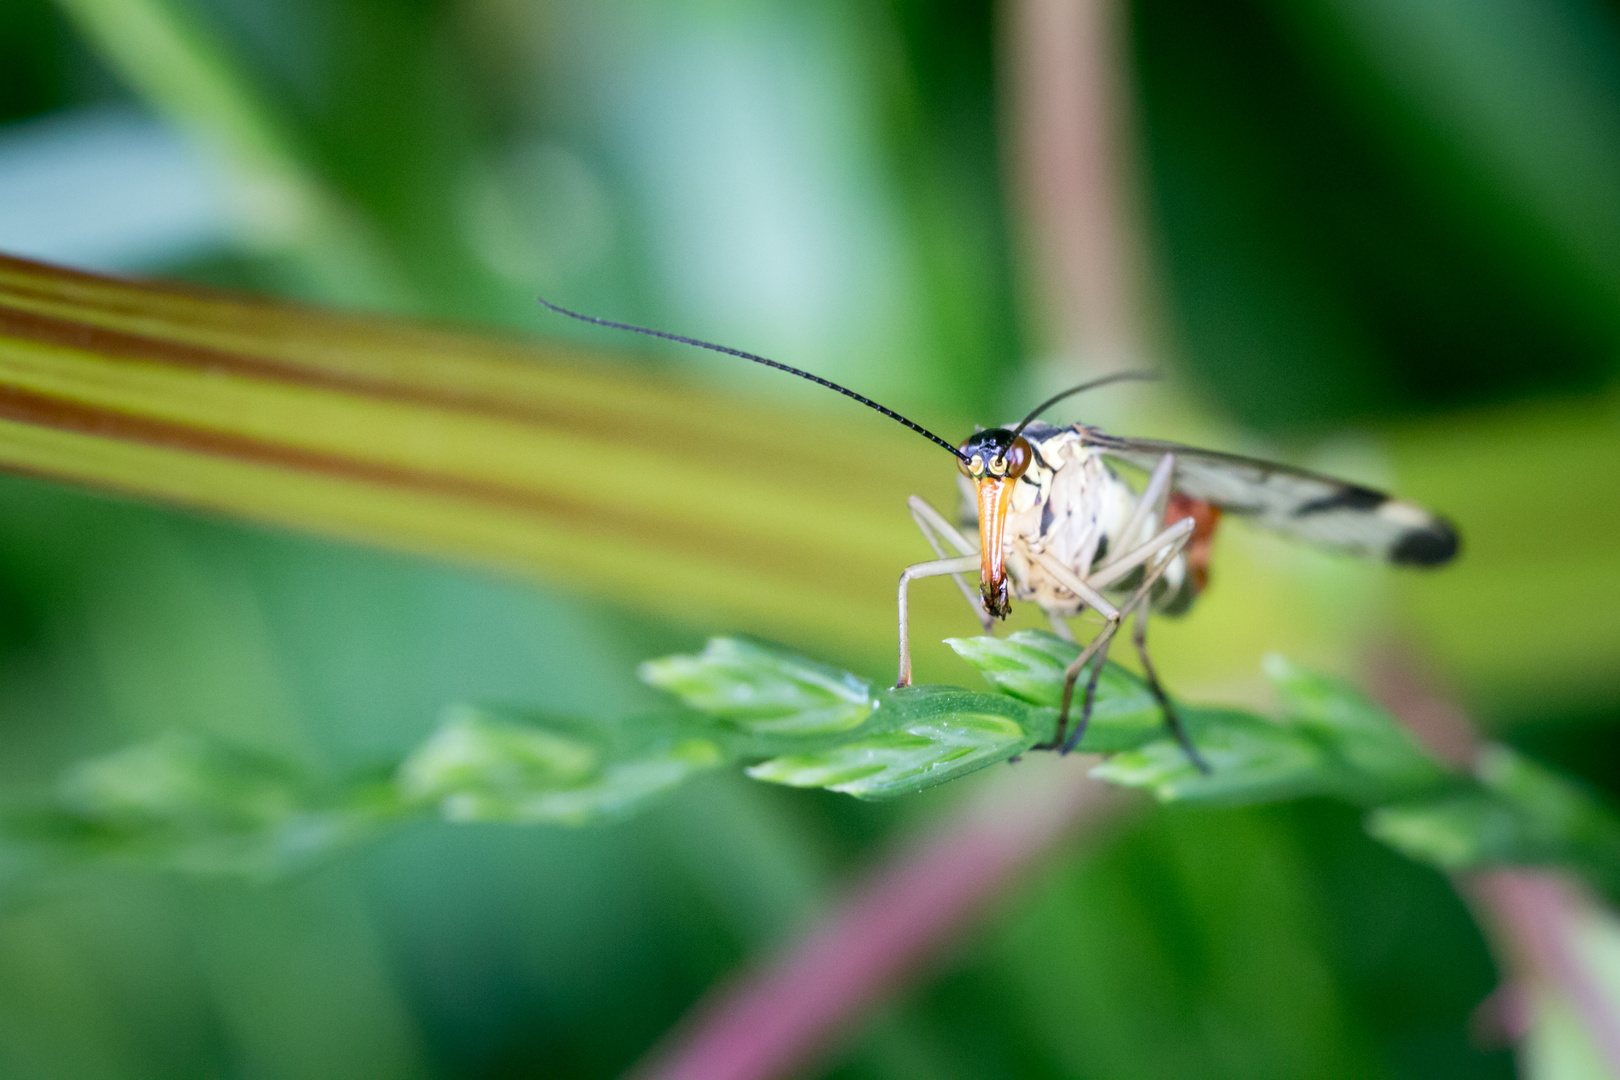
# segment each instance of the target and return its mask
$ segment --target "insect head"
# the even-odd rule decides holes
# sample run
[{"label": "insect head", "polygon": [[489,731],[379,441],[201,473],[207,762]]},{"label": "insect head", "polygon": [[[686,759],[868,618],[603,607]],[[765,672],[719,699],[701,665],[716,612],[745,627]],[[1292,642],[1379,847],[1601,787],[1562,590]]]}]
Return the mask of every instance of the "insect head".
[{"label": "insect head", "polygon": [[981,541],[981,599],[991,616],[1005,618],[1011,610],[1003,554],[1003,534],[1014,485],[1027,470],[1034,457],[1034,451],[1027,440],[1004,427],[977,432],[960,446],[959,469],[975,484],[979,516],[979,534]]}]

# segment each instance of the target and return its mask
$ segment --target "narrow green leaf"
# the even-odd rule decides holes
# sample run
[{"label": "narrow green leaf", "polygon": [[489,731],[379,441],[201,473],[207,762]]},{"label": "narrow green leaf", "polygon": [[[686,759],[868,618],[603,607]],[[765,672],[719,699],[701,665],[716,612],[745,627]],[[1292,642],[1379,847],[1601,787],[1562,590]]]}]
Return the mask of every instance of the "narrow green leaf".
[{"label": "narrow green leaf", "polygon": [[669,729],[655,730],[652,722],[641,725],[634,739],[615,739],[609,724],[515,717],[463,704],[448,710],[441,728],[399,766],[398,783],[406,800],[432,806],[447,819],[455,822],[488,821],[577,824],[626,812],[652,797],[728,759],[718,742]]},{"label": "narrow green leaf", "polygon": [[1587,789],[1501,745],[1497,743],[1483,748],[1476,761],[1474,774],[1488,791],[1516,809],[1527,823],[1532,823],[1537,846],[1553,847],[1562,839],[1590,850],[1603,851],[1620,866],[1620,817]]},{"label": "narrow green leaf", "polygon": [[1189,711],[1185,719],[1195,744],[1211,766],[1211,774],[1201,775],[1175,740],[1163,736],[1135,750],[1122,753],[1095,769],[1094,775],[1112,782],[1152,790],[1160,800],[1191,799],[1237,802],[1265,801],[1313,794],[1330,795],[1365,806],[1449,784],[1449,776],[1396,721],[1346,682],[1300,669],[1279,656],[1268,657],[1265,668],[1284,704],[1281,722],[1234,712]]},{"label": "narrow green leaf", "polygon": [[810,736],[847,732],[867,719],[876,703],[870,684],[854,675],[769,646],[735,638],[710,638],[702,654],[673,656],[646,662],[637,671],[642,680],[675,696],[694,709],[728,721],[746,733],[761,735]]},{"label": "narrow green leaf", "polygon": [[1447,771],[1431,757],[1402,725],[1348,682],[1300,668],[1274,653],[1264,661],[1264,670],[1283,702],[1285,723],[1304,729],[1319,738],[1337,760],[1344,782],[1364,788],[1360,801],[1386,799],[1403,792],[1423,790],[1446,781]]},{"label": "narrow green leaf", "polygon": [[1372,835],[1411,856],[1451,871],[1484,865],[1566,865],[1579,871],[1612,898],[1620,896],[1620,816],[1583,787],[1520,756],[1506,746],[1494,745],[1482,749],[1474,771],[1480,787],[1379,807],[1368,814],[1367,829]]},{"label": "narrow green leaf", "polygon": [[1049,712],[1034,709],[1003,696],[972,693],[949,687],[912,687],[884,691],[877,709],[879,730],[823,751],[777,757],[747,769],[752,778],[799,787],[822,787],[864,798],[883,798],[913,792],[956,778],[1024,752],[1037,742],[1050,736],[1055,719]]},{"label": "narrow green leaf", "polygon": [[1515,862],[1514,855],[1524,853],[1523,822],[1510,805],[1479,791],[1461,791],[1438,797],[1377,808],[1369,812],[1364,825],[1370,835],[1413,859],[1453,872],[1493,862]]},{"label": "narrow green leaf", "polygon": [[90,760],[70,769],[59,783],[54,803],[12,816],[7,824],[13,839],[49,844],[65,854],[110,856],[160,865],[192,873],[268,877],[295,868],[361,837],[397,808],[363,783],[333,798],[319,789],[310,776],[288,763],[194,734],[176,733]]},{"label": "narrow green leaf", "polygon": [[1320,792],[1331,787],[1332,762],[1320,744],[1291,727],[1239,712],[1183,708],[1182,718],[1197,748],[1212,769],[1207,775],[1199,771],[1176,740],[1164,736],[1133,750],[1119,752],[1093,769],[1092,776],[1121,785],[1149,790],[1160,800],[1212,800],[1228,803],[1269,801]]},{"label": "narrow green leaf", "polygon": [[286,763],[231,748],[188,734],[173,733],[148,743],[138,744],[73,766],[59,782],[58,793],[64,807],[89,818],[133,826],[197,821],[234,827],[253,827],[286,817],[304,805],[303,778]]}]

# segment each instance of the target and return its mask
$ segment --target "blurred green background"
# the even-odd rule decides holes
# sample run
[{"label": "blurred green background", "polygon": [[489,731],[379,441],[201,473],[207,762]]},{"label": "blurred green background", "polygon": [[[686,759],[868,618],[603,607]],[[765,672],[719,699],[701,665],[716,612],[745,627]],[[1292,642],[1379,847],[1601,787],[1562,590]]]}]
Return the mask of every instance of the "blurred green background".
[{"label": "blurred green background", "polygon": [[[602,335],[545,316],[532,296],[731,343],[841,379],[948,434],[1005,417],[1055,378],[1051,332],[1038,321],[1009,127],[1010,9],[984,3],[613,0],[0,0],[0,251],[602,344]],[[1349,461],[1459,515],[1478,577],[1429,587],[1355,568],[1299,571],[1308,625],[1334,627],[1350,594],[1357,627],[1401,626],[1496,735],[1618,792],[1620,433],[1611,391],[1620,343],[1620,6],[1595,0],[1139,1],[1115,9],[1130,197],[1149,272],[1151,360],[1173,373],[1176,405],[1204,430],[1306,460]],[[712,776],[623,825],[575,830],[426,825],[288,881],[260,886],[95,867],[44,882],[17,870],[0,893],[0,1074],[9,1077],[608,1077],[629,1067],[716,981],[758,951],[792,939],[887,842],[958,798],[950,789],[879,806]],[[1475,1044],[1468,1017],[1497,983],[1482,937],[1448,882],[1366,840],[1351,810],[1309,802],[1251,811],[1149,811],[1063,849],[827,1065],[837,1077],[1504,1076],[1512,1055]],[[421,739],[449,700],[513,701],[562,712],[619,713],[653,700],[632,674],[640,659],[700,642],[704,630],[444,566],[135,505],[12,477],[0,482],[0,783],[35,790],[71,761],[176,727],[208,731],[336,773],[387,759]],[[781,402],[804,402],[807,389],[717,356],[646,348],[638,360]],[[1293,649],[1295,624],[1243,627],[1266,647]],[[1177,684],[1192,694],[1253,679],[1202,670]],[[1192,616],[1176,653],[1223,631]],[[1271,547],[1232,553],[1264,565]]]}]

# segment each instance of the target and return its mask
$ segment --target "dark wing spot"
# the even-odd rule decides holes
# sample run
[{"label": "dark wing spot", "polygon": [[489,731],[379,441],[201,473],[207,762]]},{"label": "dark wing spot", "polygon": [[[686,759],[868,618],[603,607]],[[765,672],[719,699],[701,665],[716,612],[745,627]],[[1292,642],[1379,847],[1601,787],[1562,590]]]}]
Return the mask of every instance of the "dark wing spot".
[{"label": "dark wing spot", "polygon": [[1093,561],[1093,565],[1099,564],[1106,558],[1109,548],[1109,537],[1105,534],[1100,536],[1096,554]]},{"label": "dark wing spot", "polygon": [[1388,496],[1381,492],[1356,485],[1347,485],[1330,494],[1304,503],[1293,511],[1293,516],[1300,517],[1341,509],[1370,512],[1375,510],[1389,500]]},{"label": "dark wing spot", "polygon": [[1040,535],[1044,537],[1050,534],[1051,529],[1054,519],[1054,512],[1052,500],[1049,498],[1043,506],[1040,525]]},{"label": "dark wing spot", "polygon": [[1389,557],[1391,562],[1401,565],[1430,567],[1444,564],[1455,557],[1460,547],[1460,537],[1452,525],[1437,518],[1432,525],[1410,530],[1402,535],[1391,550]]}]

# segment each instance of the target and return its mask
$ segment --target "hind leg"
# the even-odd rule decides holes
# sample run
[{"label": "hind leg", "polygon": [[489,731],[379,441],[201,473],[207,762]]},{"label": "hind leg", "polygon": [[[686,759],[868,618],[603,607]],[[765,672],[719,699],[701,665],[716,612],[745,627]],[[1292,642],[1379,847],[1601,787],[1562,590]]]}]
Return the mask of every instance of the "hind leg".
[{"label": "hind leg", "polygon": [[1136,609],[1132,637],[1149,688],[1160,707],[1167,727],[1194,765],[1202,774],[1209,775],[1212,770],[1191,740],[1171,700],[1160,683],[1147,649],[1146,636],[1149,617],[1148,605],[1144,602]]},{"label": "hind leg", "polygon": [[[1149,596],[1153,587],[1186,544],[1194,525],[1190,519],[1183,519],[1163,530],[1149,541],[1082,579],[1067,567],[1046,553],[1038,552],[1033,555],[1043,568],[1106,620],[1104,628],[1067,668],[1055,739],[1037,748],[1072,750],[1084,734],[1094,702],[1095,686],[1110,643],[1125,615]],[[1146,576],[1125,604],[1117,608],[1098,593],[1096,587],[1106,587],[1139,566],[1146,567]],[[1081,717],[1073,732],[1069,732],[1069,717],[1076,684],[1082,671],[1095,659],[1095,668],[1088,681]]]},{"label": "hind leg", "polygon": [[1058,732],[1053,741],[1058,747],[1061,754],[1068,754],[1078,746],[1088,728],[1094,705],[1101,672],[1107,662],[1109,649],[1120,624],[1116,621],[1108,624],[1093,642],[1095,655],[1089,657],[1090,671],[1083,694],[1079,719],[1065,740],[1063,736],[1063,720],[1067,718],[1072,700],[1073,688],[1084,663],[1077,661],[1066,684],[1066,692]]}]

